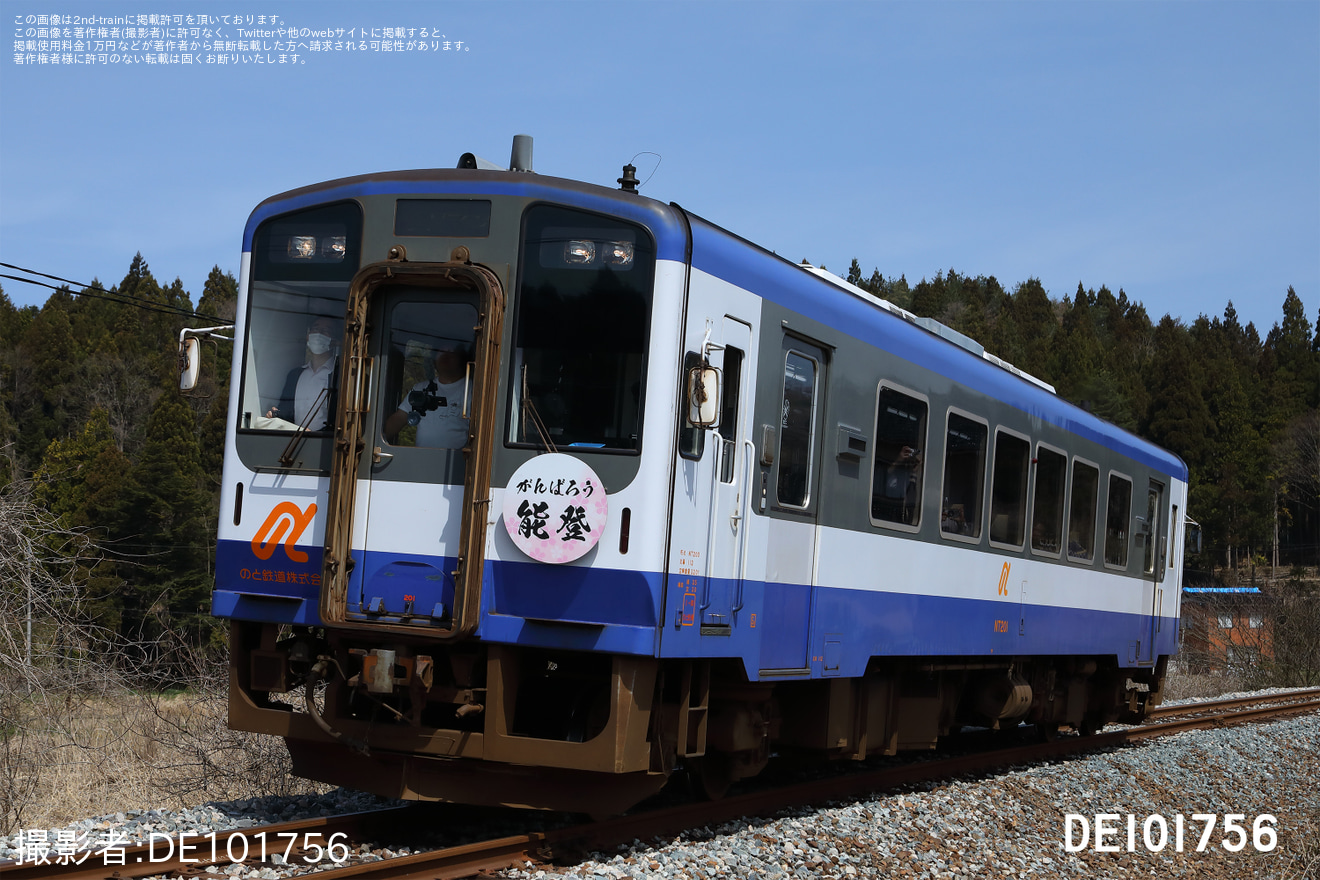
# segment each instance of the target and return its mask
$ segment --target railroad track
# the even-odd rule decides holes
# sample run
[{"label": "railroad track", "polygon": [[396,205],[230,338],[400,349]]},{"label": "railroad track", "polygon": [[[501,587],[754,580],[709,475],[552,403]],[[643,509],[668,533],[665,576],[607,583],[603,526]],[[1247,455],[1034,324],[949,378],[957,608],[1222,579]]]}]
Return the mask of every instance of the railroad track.
[{"label": "railroad track", "polygon": [[[572,859],[594,850],[606,850],[631,841],[675,834],[692,828],[725,823],[744,816],[771,814],[786,808],[852,798],[922,782],[992,771],[1008,766],[1042,762],[1133,743],[1188,730],[1231,725],[1320,711],[1320,689],[1158,708],[1149,713],[1151,720],[1142,725],[1015,747],[844,774],[813,781],[755,791],[712,802],[691,803],[599,821],[411,854],[381,861],[354,863],[318,871],[317,880],[368,878],[375,880],[437,880],[465,877],[522,863]],[[167,873],[192,878],[223,877],[219,867],[235,861],[222,848],[217,859],[210,859],[209,843],[201,861],[152,861],[146,846],[126,848],[124,864],[106,865],[91,857],[77,865],[0,863],[3,880],[123,880]],[[216,833],[217,838],[239,833],[250,840],[264,832],[268,841],[281,835],[342,834],[354,844],[369,838],[375,828],[397,831],[421,813],[413,806]],[[296,863],[308,851],[295,847],[288,861]]]},{"label": "railroad track", "polygon": [[1320,697],[1320,688],[1310,688],[1276,694],[1164,706],[1157,707],[1147,712],[1147,721],[1181,715],[1206,714],[1247,707],[1253,707],[1277,703],[1283,705],[1313,699]]}]

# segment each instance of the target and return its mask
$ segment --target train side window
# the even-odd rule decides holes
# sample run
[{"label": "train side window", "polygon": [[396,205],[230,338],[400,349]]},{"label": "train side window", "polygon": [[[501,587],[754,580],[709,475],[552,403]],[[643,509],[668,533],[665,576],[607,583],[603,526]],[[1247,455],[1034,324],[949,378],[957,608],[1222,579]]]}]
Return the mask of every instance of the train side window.
[{"label": "train side window", "polygon": [[788,350],[786,354],[778,457],[779,467],[776,485],[776,497],[782,505],[804,509],[808,504],[810,485],[811,456],[813,445],[814,411],[817,365],[814,360],[794,350]]},{"label": "train side window", "polygon": [[[687,406],[680,406],[679,419],[680,423],[679,434],[679,453],[681,457],[691,460],[698,460],[702,457],[704,450],[705,429],[695,426],[687,420],[688,410]],[[691,370],[701,365],[701,356],[696,352],[687,352],[684,358],[681,376],[686,377]],[[687,381],[683,378],[681,382]]]},{"label": "train side window", "polygon": [[733,347],[726,347],[724,351],[723,364],[724,386],[721,397],[721,413],[718,431],[723,443],[721,459],[721,482],[728,484],[734,482],[735,466],[739,446],[738,427],[738,419],[740,403],[740,381],[744,355],[742,351]]},{"label": "train side window", "polygon": [[1025,438],[1001,428],[996,433],[991,494],[990,523],[990,543],[1020,548],[1024,545],[1028,478],[1029,474],[1030,442]]},{"label": "train side window", "polygon": [[1162,580],[1162,566],[1156,554],[1162,552],[1161,539],[1163,528],[1159,518],[1162,506],[1163,487],[1159,483],[1151,482],[1148,492],[1148,502],[1143,531],[1137,537],[1143,544],[1143,573],[1157,576],[1157,580]]},{"label": "train side window", "polygon": [[1178,518],[1179,510],[1178,505],[1173,505],[1170,518],[1170,534],[1166,536],[1165,547],[1165,551],[1168,564],[1168,568],[1173,569],[1175,566],[1174,536],[1180,522]]},{"label": "train side window", "polygon": [[1033,552],[1057,557],[1060,553],[1063,524],[1064,501],[1067,472],[1067,456],[1038,443],[1036,461],[1036,480],[1034,489],[1031,546]]},{"label": "train side window", "polygon": [[871,520],[915,527],[920,526],[928,406],[925,401],[882,384],[878,392],[875,449],[873,464],[871,507]]},{"label": "train side window", "polygon": [[1089,563],[1093,561],[1095,553],[1096,514],[1098,498],[1098,468],[1075,458],[1073,466],[1068,538],[1068,556],[1071,561]]},{"label": "train side window", "polygon": [[1129,541],[1128,531],[1131,514],[1132,482],[1126,477],[1111,472],[1109,479],[1108,499],[1106,522],[1105,557],[1106,566],[1118,568],[1126,568],[1128,563]]},{"label": "train side window", "polygon": [[988,425],[950,410],[947,420],[942,497],[942,511],[941,534],[947,537],[978,540],[982,533],[981,517],[988,434]]}]

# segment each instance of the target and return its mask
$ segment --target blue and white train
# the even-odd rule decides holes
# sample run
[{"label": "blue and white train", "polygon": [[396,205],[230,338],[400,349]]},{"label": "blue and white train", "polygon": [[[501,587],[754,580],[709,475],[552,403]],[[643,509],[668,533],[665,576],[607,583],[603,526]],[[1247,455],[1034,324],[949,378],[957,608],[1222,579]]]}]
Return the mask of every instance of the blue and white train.
[{"label": "blue and white train", "polygon": [[245,228],[212,613],[231,621],[230,726],[285,737],[298,775],[407,798],[608,812],[627,808],[684,770],[713,795],[786,752],[850,759],[929,747],[955,726],[1033,723],[1043,732],[1137,719],[1159,700],[1166,662],[1176,649],[1188,470],[1178,458],[1082,410],[966,338],[807,265],[795,265],[679,207],[640,196],[629,165],[616,190],[532,173],[530,139],[517,137],[508,171],[465,153],[457,169],[369,174],[275,195],[257,207]]}]

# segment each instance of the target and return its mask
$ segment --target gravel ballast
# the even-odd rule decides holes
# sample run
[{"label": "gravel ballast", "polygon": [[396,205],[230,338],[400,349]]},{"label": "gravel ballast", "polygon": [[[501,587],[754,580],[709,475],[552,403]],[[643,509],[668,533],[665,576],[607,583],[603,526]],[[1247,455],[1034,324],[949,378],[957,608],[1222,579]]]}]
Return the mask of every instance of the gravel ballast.
[{"label": "gravel ballast", "polygon": [[[532,866],[504,874],[517,880],[563,877],[613,880],[617,878],[734,877],[780,878],[853,877],[912,878],[1013,877],[1056,878],[1181,877],[1215,880],[1222,878],[1320,878],[1320,861],[1305,875],[1299,857],[1320,839],[1320,714],[1275,722],[1188,732],[1088,756],[816,809],[802,809],[771,819],[746,819],[692,832],[665,842],[640,843],[567,869]],[[1251,842],[1252,821],[1262,813],[1277,816],[1278,845],[1273,852],[1256,853]],[[1088,847],[1076,853],[1064,851],[1065,815],[1085,816],[1092,828]],[[1160,853],[1145,851],[1142,824],[1153,813],[1169,822],[1169,841]],[[1244,813],[1247,845],[1241,852],[1228,852],[1222,842],[1237,843],[1237,835],[1223,833],[1223,815]],[[1120,852],[1095,850],[1095,814],[1118,814],[1122,818],[1105,822],[1119,831],[1104,842]],[[1204,852],[1195,852],[1205,822],[1192,815],[1215,813],[1217,825]],[[1187,820],[1183,853],[1174,852],[1173,824],[1178,813]],[[1126,815],[1136,815],[1135,852],[1127,852]],[[1152,839],[1158,843],[1157,824],[1152,824]],[[1074,843],[1081,832],[1074,820]]]}]

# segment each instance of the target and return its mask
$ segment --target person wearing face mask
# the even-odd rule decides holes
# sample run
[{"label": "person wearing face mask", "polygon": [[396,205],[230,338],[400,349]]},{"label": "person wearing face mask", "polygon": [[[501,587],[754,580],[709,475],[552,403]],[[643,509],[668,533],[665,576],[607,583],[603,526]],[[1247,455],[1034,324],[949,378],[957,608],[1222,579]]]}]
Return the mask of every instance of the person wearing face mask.
[{"label": "person wearing face mask", "polygon": [[[306,424],[310,431],[328,430],[334,412],[331,407],[337,362],[333,347],[335,329],[334,322],[325,317],[317,317],[308,325],[306,339],[306,359],[304,364],[291,370],[288,375],[278,404],[267,412],[267,417],[278,417],[299,425]],[[315,405],[316,413],[309,420],[309,415]]]}]

